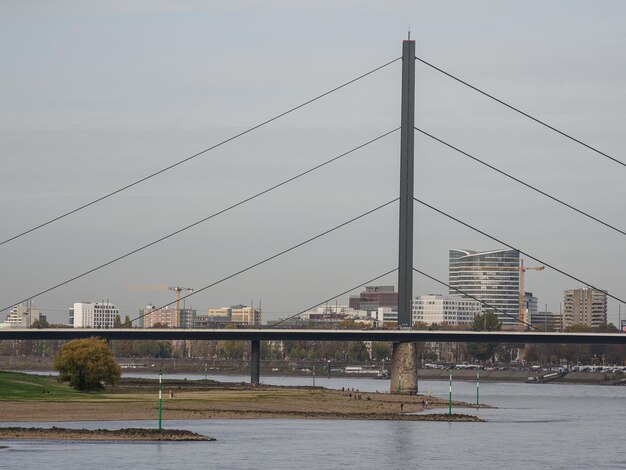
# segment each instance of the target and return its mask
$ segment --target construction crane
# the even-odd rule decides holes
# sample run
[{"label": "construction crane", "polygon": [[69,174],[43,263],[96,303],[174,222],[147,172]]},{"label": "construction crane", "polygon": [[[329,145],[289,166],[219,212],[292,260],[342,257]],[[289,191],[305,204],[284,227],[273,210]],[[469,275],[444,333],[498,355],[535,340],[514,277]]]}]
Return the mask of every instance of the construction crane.
[{"label": "construction crane", "polygon": [[193,291],[193,288],[176,286],[156,285],[127,285],[124,287],[131,289],[145,290],[152,291],[162,291],[171,290],[175,291],[176,295],[176,317],[180,322],[180,300],[182,291]]},{"label": "construction crane", "polygon": [[182,321],[180,319],[180,303],[181,291],[185,290],[188,291],[193,291],[193,288],[174,286],[168,286],[168,289],[171,290],[175,291],[176,295],[176,315],[178,319],[178,321]]},{"label": "construction crane", "polygon": [[524,322],[529,323],[526,319],[524,304],[525,300],[525,284],[524,286],[525,272],[528,270],[544,271],[545,266],[532,267],[528,267],[524,266],[524,258],[520,259],[520,264],[519,268],[520,278],[519,309],[518,318],[520,322]]}]

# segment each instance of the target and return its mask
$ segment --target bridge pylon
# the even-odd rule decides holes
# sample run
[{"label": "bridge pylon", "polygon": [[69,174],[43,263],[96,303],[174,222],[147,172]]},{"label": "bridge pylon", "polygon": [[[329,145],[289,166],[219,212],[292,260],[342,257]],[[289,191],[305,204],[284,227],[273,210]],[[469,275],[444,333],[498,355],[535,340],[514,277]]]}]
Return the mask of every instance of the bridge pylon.
[{"label": "bridge pylon", "polygon": [[[402,73],[401,134],[400,191],[399,214],[399,254],[398,277],[398,329],[412,328],[412,318],[413,244],[414,159],[414,107],[415,85],[415,42],[409,39],[403,41]],[[416,343],[402,343],[394,343],[391,379],[391,393],[417,393],[417,353]]]}]

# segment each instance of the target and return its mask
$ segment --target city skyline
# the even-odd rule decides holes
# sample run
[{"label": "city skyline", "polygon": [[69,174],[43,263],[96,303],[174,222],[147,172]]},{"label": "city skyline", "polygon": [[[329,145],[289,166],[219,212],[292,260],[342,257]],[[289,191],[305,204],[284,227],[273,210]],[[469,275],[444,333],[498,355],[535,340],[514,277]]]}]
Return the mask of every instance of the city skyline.
[{"label": "city skyline", "polygon": [[[399,56],[409,22],[418,55],[622,160],[626,67],[621,59],[626,49],[622,26],[626,5],[608,1],[604,7],[560,1],[495,6],[490,1],[464,5],[454,2],[391,2],[360,9],[356,21],[353,8],[335,7],[331,25],[324,8],[286,6],[284,2],[267,2],[262,9],[244,2],[210,8],[196,2],[177,7],[163,2],[90,6],[60,2],[54,7],[11,4],[0,6],[6,71],[1,79],[3,180],[0,189],[1,240],[197,152]],[[0,309],[177,229],[395,128],[399,122],[400,67],[398,62],[337,93],[156,178],[0,248],[4,274],[0,289]],[[186,285],[198,289],[398,196],[399,137],[394,133],[320,171],[136,255],[32,301],[52,321],[64,318],[73,301],[111,299],[122,312],[133,312],[149,300],[160,306],[173,300],[167,293],[149,294],[124,290],[124,284]],[[625,298],[623,241],[618,235],[540,197],[416,134],[416,196],[617,296]],[[416,125],[619,227],[626,193],[619,167],[468,90],[417,63]],[[397,266],[397,206],[390,206],[344,229],[185,301],[196,309],[262,300],[267,320],[307,308]],[[498,245],[416,204],[414,267],[447,281],[447,253],[450,248],[494,249]],[[564,291],[581,285],[548,270],[528,277],[526,288],[539,299],[539,308],[557,311]],[[446,293],[447,289],[415,274],[413,294]],[[618,301],[608,300],[609,321],[617,322]],[[394,273],[375,282],[381,285],[398,285]]]}]

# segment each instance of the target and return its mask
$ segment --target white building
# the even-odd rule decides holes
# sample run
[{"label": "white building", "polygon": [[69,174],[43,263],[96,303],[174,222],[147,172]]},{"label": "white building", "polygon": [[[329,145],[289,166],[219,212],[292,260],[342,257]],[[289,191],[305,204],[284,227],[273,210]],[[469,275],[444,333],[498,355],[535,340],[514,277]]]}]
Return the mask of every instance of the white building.
[{"label": "white building", "polygon": [[73,312],[73,326],[76,328],[114,328],[115,317],[119,314],[119,310],[112,304],[108,302],[93,303],[91,302],[83,302],[79,303],[74,303]]},{"label": "white building", "polygon": [[444,323],[452,325],[467,325],[472,323],[475,316],[480,314],[482,309],[480,302],[458,295],[431,295],[421,295],[414,299],[412,303],[412,323],[421,322],[428,324],[436,323],[440,324]]},{"label": "white building", "polygon": [[375,318],[379,326],[383,326],[386,322],[388,324],[391,323],[397,323],[398,319],[398,312],[390,307],[379,307],[375,313]]},{"label": "white building", "polygon": [[357,310],[345,305],[328,304],[326,305],[316,307],[307,311],[302,314],[302,319],[305,321],[315,320],[320,321],[327,319],[331,320],[343,317],[343,318],[356,320],[357,319],[367,319],[367,312],[364,310]]},{"label": "white building", "polygon": [[0,324],[0,328],[30,328],[35,321],[45,319],[41,314],[40,310],[20,305],[16,305],[11,308],[4,322]]}]

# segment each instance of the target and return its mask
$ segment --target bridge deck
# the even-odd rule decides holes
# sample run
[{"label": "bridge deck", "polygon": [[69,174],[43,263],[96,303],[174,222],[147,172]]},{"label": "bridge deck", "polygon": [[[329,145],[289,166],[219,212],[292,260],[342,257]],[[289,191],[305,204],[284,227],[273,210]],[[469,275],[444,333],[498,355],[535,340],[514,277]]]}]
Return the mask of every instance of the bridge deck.
[{"label": "bridge deck", "polygon": [[546,332],[495,331],[487,332],[480,331],[410,330],[362,330],[276,329],[269,328],[249,329],[143,329],[139,328],[125,329],[76,329],[0,329],[0,340],[67,340],[95,336],[111,340],[288,340],[347,341],[435,342],[485,342],[518,343],[597,344],[626,344],[626,334],[616,333],[568,333]]}]

